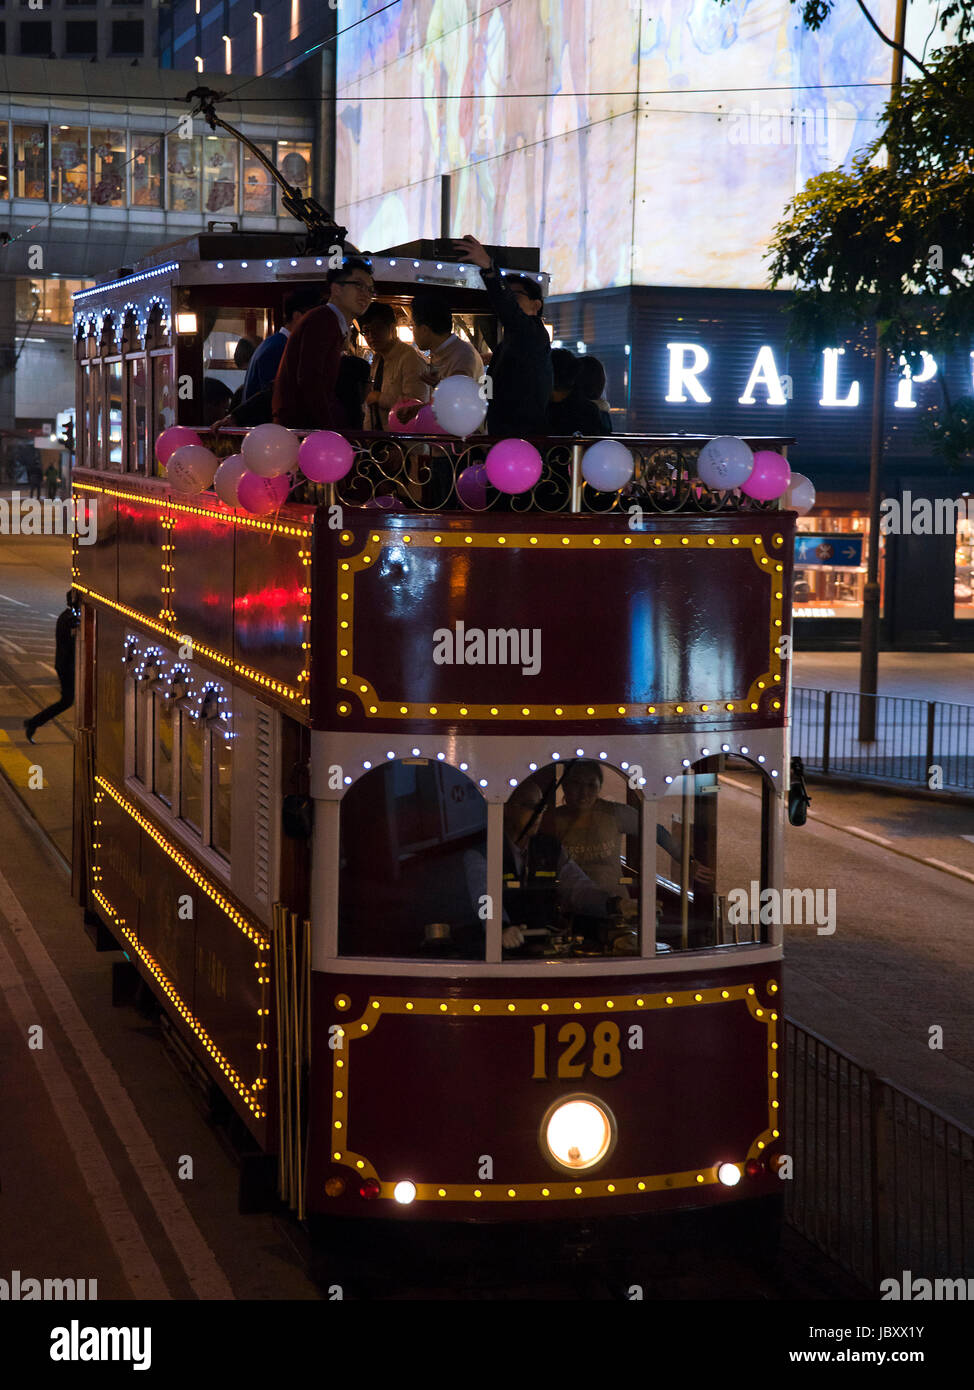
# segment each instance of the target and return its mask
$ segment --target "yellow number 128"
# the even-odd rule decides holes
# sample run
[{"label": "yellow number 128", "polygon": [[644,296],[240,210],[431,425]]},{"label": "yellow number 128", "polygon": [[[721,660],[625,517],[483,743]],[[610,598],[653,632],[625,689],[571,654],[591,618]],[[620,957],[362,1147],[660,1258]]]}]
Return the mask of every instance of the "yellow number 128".
[{"label": "yellow number 128", "polygon": [[[616,1076],[621,1072],[622,1066],[619,1043],[620,1031],[616,1023],[609,1019],[595,1024],[592,1031],[592,1050],[590,1062],[577,1056],[586,1045],[587,1037],[585,1028],[578,1022],[565,1023],[558,1031],[557,1042],[565,1045],[557,1058],[557,1074],[558,1079],[576,1079],[584,1075],[588,1066],[593,1075],[604,1078]],[[548,1079],[547,1064],[547,1032],[545,1023],[534,1025],[533,1079]]]}]

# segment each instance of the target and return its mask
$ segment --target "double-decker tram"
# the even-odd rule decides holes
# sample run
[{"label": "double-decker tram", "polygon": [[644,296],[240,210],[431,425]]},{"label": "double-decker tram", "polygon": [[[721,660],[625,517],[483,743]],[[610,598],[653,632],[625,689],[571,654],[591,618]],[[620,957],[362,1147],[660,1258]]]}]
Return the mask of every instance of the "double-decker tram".
[{"label": "double-decker tram", "polygon": [[[781,929],[731,905],[780,885],[788,771],[787,651],[794,513],[701,485],[695,469],[702,438],[619,436],[635,464],[631,482],[614,492],[593,490],[583,470],[590,439],[541,439],[542,478],[516,497],[457,491],[457,479],[490,449],[488,437],[353,433],[354,467],[334,485],[296,484],[289,500],[267,516],[176,490],[153,461],[155,436],[173,424],[192,425],[218,453],[237,449],[242,431],[207,433],[206,376],[232,385],[233,341],[277,324],[288,288],[324,279],[328,261],[279,238],[223,234],[167,246],[125,275],[76,296],[79,450],[74,493],[97,507],[97,543],[76,547],[74,583],[83,600],[77,777],[78,887],[88,908],[156,996],[173,1035],[277,1167],[281,1198],[309,1222],[530,1223],[732,1207],[757,1215],[774,1203],[780,1135]],[[371,257],[377,296],[403,316],[416,287],[434,285],[451,302],[455,328],[488,353],[498,329],[477,271],[419,243]],[[760,793],[744,818],[725,777],[737,766]],[[498,260],[548,284],[534,252],[498,252]]]}]

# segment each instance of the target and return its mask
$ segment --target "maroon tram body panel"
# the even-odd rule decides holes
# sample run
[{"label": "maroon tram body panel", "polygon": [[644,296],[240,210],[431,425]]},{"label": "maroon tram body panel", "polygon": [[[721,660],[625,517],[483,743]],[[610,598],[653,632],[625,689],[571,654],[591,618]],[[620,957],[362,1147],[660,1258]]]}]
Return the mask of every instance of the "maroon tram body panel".
[{"label": "maroon tram body panel", "polygon": [[[508,1220],[565,1216],[576,1210],[607,1215],[700,1207],[781,1190],[767,1160],[779,1144],[780,968],[777,964],[720,968],[702,963],[696,972],[575,978],[554,970],[544,979],[422,980],[400,976],[313,975],[313,1050],[308,1199],[310,1211],[419,1220]],[[616,1132],[614,1147],[597,1167],[574,1173],[558,1166],[543,1151],[541,1127],[551,1105],[572,1096],[590,1097],[611,1112]],[[758,1169],[730,1188],[716,1177],[721,1163],[745,1165]],[[415,1185],[416,1199],[402,1207],[393,1194],[400,1181]],[[325,1183],[342,1178],[345,1190],[331,1197]]]},{"label": "maroon tram body panel", "polygon": [[693,726],[715,728],[783,725],[787,666],[773,651],[789,620],[792,517],[769,513],[650,517],[636,530],[619,517],[511,515],[382,517],[381,524],[347,511],[344,531],[316,526],[312,716],[316,728],[368,732],[462,728],[468,733],[536,733],[540,722],[580,731],[595,726],[603,733]]}]

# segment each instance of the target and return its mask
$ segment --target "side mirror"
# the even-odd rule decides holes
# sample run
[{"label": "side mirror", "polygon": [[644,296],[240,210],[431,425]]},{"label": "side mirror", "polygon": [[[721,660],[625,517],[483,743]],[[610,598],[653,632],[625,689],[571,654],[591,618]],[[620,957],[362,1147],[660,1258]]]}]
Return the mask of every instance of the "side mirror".
[{"label": "side mirror", "polygon": [[788,796],[788,815],[790,824],[797,826],[805,826],[807,819],[807,809],[811,801],[804,779],[805,774],[802,760],[798,757],[791,757],[791,779]]}]

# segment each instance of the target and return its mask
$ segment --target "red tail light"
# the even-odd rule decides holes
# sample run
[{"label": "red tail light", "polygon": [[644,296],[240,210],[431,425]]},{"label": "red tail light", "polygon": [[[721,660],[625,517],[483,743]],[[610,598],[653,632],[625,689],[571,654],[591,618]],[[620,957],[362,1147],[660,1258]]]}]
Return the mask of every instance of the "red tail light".
[{"label": "red tail light", "polygon": [[374,1178],[367,1178],[361,1184],[359,1190],[360,1196],[367,1199],[373,1199],[380,1196],[381,1186],[378,1180]]}]

